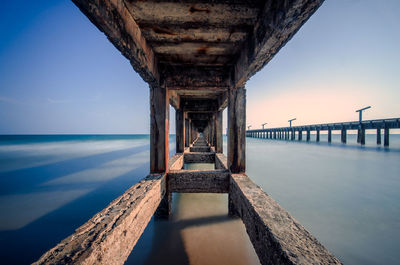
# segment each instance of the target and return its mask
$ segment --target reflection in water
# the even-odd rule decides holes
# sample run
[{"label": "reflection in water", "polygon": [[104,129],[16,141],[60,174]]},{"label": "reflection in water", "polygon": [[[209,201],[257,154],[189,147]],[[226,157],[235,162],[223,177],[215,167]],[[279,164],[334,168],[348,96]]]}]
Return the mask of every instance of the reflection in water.
[{"label": "reflection in water", "polygon": [[[134,248],[131,255],[125,264],[144,264],[148,265],[159,264],[191,264],[195,265],[216,264],[229,264],[238,265],[259,264],[259,261],[246,232],[243,224],[240,219],[228,217],[228,199],[226,194],[187,194],[173,194],[173,213],[169,221],[161,220],[151,221],[137,244]],[[152,248],[146,251],[145,248]]]}]

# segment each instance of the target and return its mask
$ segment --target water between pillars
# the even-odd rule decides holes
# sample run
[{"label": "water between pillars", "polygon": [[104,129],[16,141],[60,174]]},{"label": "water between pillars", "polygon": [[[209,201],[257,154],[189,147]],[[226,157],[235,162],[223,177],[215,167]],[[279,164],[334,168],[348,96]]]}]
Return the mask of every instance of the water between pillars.
[{"label": "water between pillars", "polygon": [[[182,264],[201,265],[224,264],[237,265],[260,264],[257,256],[249,239],[244,226],[240,219],[234,218],[228,216],[228,194],[218,194],[181,193],[177,194],[173,194],[173,212],[169,221],[152,219],[125,264],[144,264],[148,265],[163,264]],[[191,163],[184,165],[184,169],[191,170],[197,169],[206,170],[215,169],[214,163]]]}]

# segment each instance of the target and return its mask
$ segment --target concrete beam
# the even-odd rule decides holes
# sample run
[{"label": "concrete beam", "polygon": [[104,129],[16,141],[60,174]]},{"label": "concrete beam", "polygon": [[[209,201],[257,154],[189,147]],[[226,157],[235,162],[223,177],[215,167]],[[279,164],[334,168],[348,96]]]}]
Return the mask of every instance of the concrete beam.
[{"label": "concrete beam", "polygon": [[162,82],[170,89],[176,90],[185,89],[189,89],[212,90],[212,91],[219,90],[226,90],[231,84],[231,77],[230,73],[226,67],[216,67],[196,66],[184,65],[186,66],[176,65],[166,65],[162,64],[161,67],[161,73],[163,78]]},{"label": "concrete beam", "polygon": [[229,196],[230,206],[231,210],[241,217],[254,248],[260,260],[261,264],[341,264],[341,262],[335,257],[314,237],[286,211],[276,202],[269,197],[266,193],[245,175],[233,174],[231,178]]},{"label": "concrete beam", "polygon": [[115,47],[128,59],[135,70],[143,79],[151,85],[159,84],[159,80],[158,61],[152,49],[148,44],[141,31],[138,25],[132,17],[123,0],[72,0],[75,4],[89,19],[99,30],[103,32]]},{"label": "concrete beam", "polygon": [[208,171],[198,170],[181,170],[179,171],[170,171],[168,174],[168,190],[171,192],[194,193],[228,193],[229,189],[229,183],[230,175],[229,171],[225,170],[212,170]]},{"label": "concrete beam", "polygon": [[291,1],[265,1],[265,5],[258,17],[258,20],[254,27],[253,31],[246,40],[234,66],[234,72],[235,86],[243,86],[247,80],[269,62],[274,56],[293,36],[301,27],[321,5],[324,0],[293,0]]},{"label": "concrete beam", "polygon": [[123,194],[112,202],[104,209],[95,215],[87,222],[77,229],[74,234],[65,239],[44,254],[35,264],[107,264],[123,264],[126,260],[149,222],[165,193],[166,187],[166,179],[164,174],[154,174],[147,177],[129,189]]},{"label": "concrete beam", "polygon": [[184,162],[187,163],[214,163],[215,161],[215,153],[211,152],[207,153],[200,152],[198,153],[192,152],[194,153],[185,153],[184,156]]}]

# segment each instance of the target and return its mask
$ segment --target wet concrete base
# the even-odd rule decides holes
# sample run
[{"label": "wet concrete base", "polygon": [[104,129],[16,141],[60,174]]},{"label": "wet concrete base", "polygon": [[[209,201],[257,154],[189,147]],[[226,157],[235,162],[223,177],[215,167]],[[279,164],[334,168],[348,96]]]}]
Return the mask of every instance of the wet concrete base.
[{"label": "wet concrete base", "polygon": [[[144,233],[125,264],[182,264],[201,265],[224,264],[240,265],[255,264],[260,264],[257,256],[249,239],[244,226],[241,220],[237,218],[228,217],[228,198],[227,194],[212,194],[180,193],[178,194],[173,194],[173,213],[169,221],[164,221],[160,220],[149,222],[149,228]],[[145,248],[146,244],[151,250]]]}]

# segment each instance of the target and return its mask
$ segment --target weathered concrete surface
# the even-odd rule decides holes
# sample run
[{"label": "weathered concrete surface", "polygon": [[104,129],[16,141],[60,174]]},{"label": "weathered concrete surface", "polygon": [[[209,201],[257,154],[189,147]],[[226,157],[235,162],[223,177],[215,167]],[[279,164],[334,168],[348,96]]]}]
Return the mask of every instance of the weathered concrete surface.
[{"label": "weathered concrete surface", "polygon": [[170,170],[179,170],[183,168],[184,164],[184,155],[183,153],[182,153],[175,154],[175,155],[169,159],[169,163],[168,168]]},{"label": "weathered concrete surface", "polygon": [[193,152],[191,153],[184,153],[184,163],[214,163],[215,161],[215,153],[207,153],[201,152],[197,153]]},{"label": "weathered concrete surface", "polygon": [[216,153],[215,156],[215,168],[218,169],[228,169],[227,163],[227,159],[225,155],[221,153]]},{"label": "weathered concrete surface", "polygon": [[211,170],[207,171],[201,170],[181,170],[179,171],[170,171],[168,174],[168,189],[170,192],[193,193],[228,193],[229,189],[229,183],[230,175],[229,171],[225,170]]},{"label": "weathered concrete surface", "polygon": [[229,170],[233,173],[240,173],[245,172],[246,138],[246,89],[238,87],[240,88],[233,88],[229,90],[228,115],[228,128],[229,132],[228,137],[228,164]]},{"label": "weathered concrete surface", "polygon": [[302,226],[286,211],[276,202],[270,198],[267,194],[244,174],[232,174],[230,183],[229,198],[231,201],[229,206],[234,207],[233,211],[241,217],[246,227],[247,232],[259,258],[262,264],[341,264],[341,262],[336,258],[323,246]]},{"label": "weathered concrete surface", "polygon": [[143,79],[151,85],[155,85],[158,84],[159,78],[159,71],[158,60],[153,50],[144,37],[137,23],[132,17],[123,0],[72,0],[79,8],[90,20],[95,25],[104,33],[113,44],[130,62],[135,70],[140,74]]},{"label": "weathered concrete surface", "polygon": [[104,209],[76,230],[75,233],[62,241],[43,255],[35,264],[123,264],[129,255],[151,218],[165,193],[166,187],[166,179],[164,174],[154,174],[147,177],[129,189],[123,194],[112,202]]},{"label": "weathered concrete surface", "polygon": [[169,155],[169,96],[168,91],[165,87],[159,86],[151,86],[150,89],[150,173],[161,173],[167,170]]},{"label": "weathered concrete surface", "polygon": [[206,146],[202,146],[196,145],[197,146],[190,147],[190,152],[210,152],[210,147]]}]

